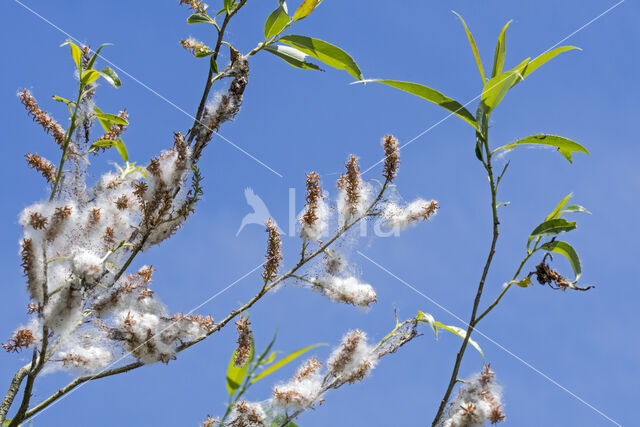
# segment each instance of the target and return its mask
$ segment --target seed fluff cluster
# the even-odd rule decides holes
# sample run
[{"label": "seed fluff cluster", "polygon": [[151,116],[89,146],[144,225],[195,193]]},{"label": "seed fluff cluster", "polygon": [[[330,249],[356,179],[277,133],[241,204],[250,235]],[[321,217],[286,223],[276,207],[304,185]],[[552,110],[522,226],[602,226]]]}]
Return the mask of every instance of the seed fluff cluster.
[{"label": "seed fluff cluster", "polygon": [[495,373],[491,371],[488,364],[480,373],[475,375],[465,382],[459,393],[458,397],[451,403],[447,412],[443,417],[440,425],[443,427],[465,427],[482,426],[488,421],[493,425],[505,419],[501,401],[501,388],[494,380]]}]

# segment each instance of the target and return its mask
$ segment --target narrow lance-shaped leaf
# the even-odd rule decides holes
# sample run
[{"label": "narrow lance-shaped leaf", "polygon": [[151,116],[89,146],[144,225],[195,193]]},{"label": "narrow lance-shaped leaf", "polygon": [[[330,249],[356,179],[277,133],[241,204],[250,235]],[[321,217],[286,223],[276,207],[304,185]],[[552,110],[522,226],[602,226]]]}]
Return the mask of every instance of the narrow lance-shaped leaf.
[{"label": "narrow lance-shaped leaf", "polygon": [[424,322],[430,325],[433,330],[436,337],[437,339],[438,335],[438,332],[436,322],[434,318],[431,314],[420,311],[418,311],[418,321]]},{"label": "narrow lance-shaped leaf", "polygon": [[461,15],[454,11],[452,11],[460,20],[464,28],[470,44],[476,61],[477,66],[481,76],[483,87],[486,82],[486,79],[483,66],[481,60],[476,44],[473,37],[464,20]]},{"label": "narrow lance-shaped leaf", "polygon": [[309,15],[318,5],[320,2],[320,0],[304,0],[295,12],[293,17],[293,21],[297,21],[302,19]]},{"label": "narrow lance-shaped leaf", "polygon": [[87,64],[87,69],[91,69],[93,66],[103,47],[110,45],[113,45],[110,43],[104,43],[98,47],[95,51],[93,55],[90,59]]},{"label": "narrow lance-shaped leaf", "polygon": [[570,264],[576,277],[575,278],[573,283],[577,282],[581,274],[581,262],[579,257],[577,253],[573,247],[568,243],[563,241],[559,241],[555,240],[557,241],[548,242],[542,245],[540,249],[546,250],[552,252],[561,254],[566,257]]},{"label": "narrow lance-shaped leaf", "polygon": [[79,72],[82,73],[82,65],[81,61],[82,55],[81,49],[74,43],[70,40],[67,40],[66,42],[59,46],[64,46],[68,44],[70,47],[71,55],[73,60],[76,65]]},{"label": "narrow lance-shaped leaf", "polygon": [[124,143],[122,139],[118,139],[118,140],[115,145],[115,146],[119,153],[122,159],[125,163],[128,163],[129,158],[128,156],[128,152]]},{"label": "narrow lance-shaped leaf", "polygon": [[582,206],[578,205],[570,205],[563,209],[562,213],[576,213],[578,212],[591,214],[591,212]]},{"label": "narrow lance-shaped leaf", "polygon": [[268,17],[265,23],[264,30],[265,39],[268,39],[274,35],[280,33],[290,20],[288,14],[286,2],[284,0],[280,2],[279,7],[272,12]]},{"label": "narrow lance-shaped leaf", "polygon": [[223,4],[224,6],[224,8],[228,15],[229,12],[230,14],[234,1],[234,0],[224,0]]},{"label": "narrow lance-shaped leaf", "polygon": [[562,232],[567,232],[573,230],[577,228],[576,222],[572,221],[570,222],[562,218],[550,219],[552,220],[545,221],[536,227],[531,233],[531,237],[541,237],[550,236],[558,234]]},{"label": "narrow lance-shaped leaf", "polygon": [[85,70],[82,74],[81,80],[82,84],[82,85],[86,86],[92,83],[100,77],[101,73],[95,70]]},{"label": "narrow lance-shaped leaf", "polygon": [[289,45],[322,62],[332,67],[346,71],[358,80],[363,80],[362,72],[352,57],[343,50],[327,42],[321,40],[299,35],[287,35],[277,40],[283,43]]},{"label": "narrow lance-shaped leaf", "polygon": [[[463,329],[455,326],[442,324],[441,322],[436,322],[436,325],[441,328],[449,331],[455,334],[464,339],[466,336],[466,331]],[[473,339],[469,338],[468,342],[481,354],[484,360],[484,354],[480,346]]]},{"label": "narrow lance-shaped leaf", "polygon": [[112,123],[122,125],[127,125],[129,124],[126,120],[119,116],[115,115],[96,111],[96,115],[99,120],[103,120]]},{"label": "narrow lance-shaped leaf", "polygon": [[306,61],[307,55],[293,47],[282,45],[270,45],[264,48],[265,50],[279,57],[291,65],[298,68],[322,71],[322,69],[316,64]]},{"label": "narrow lance-shaped leaf", "polygon": [[564,207],[571,197],[572,197],[573,193],[570,193],[562,199],[554,209],[545,219],[545,221],[546,221],[559,218],[561,216],[563,207]]},{"label": "narrow lance-shaped leaf", "polygon": [[580,144],[566,138],[554,135],[542,134],[535,135],[529,136],[510,144],[496,148],[494,152],[504,149],[508,150],[520,145],[544,145],[556,147],[560,153],[570,162],[572,163],[572,152],[581,152],[588,155],[590,154],[587,149]]},{"label": "narrow lance-shaped leaf", "polygon": [[494,57],[493,67],[491,76],[492,78],[501,73],[503,69],[505,59],[506,43],[506,31],[508,27],[512,21],[510,19],[503,28],[499,36],[496,47]]},{"label": "narrow lance-shaped leaf", "polygon": [[208,17],[202,14],[198,13],[193,14],[187,18],[187,24],[206,23],[213,23],[213,21]]},{"label": "narrow lance-shaped leaf", "polygon": [[481,99],[479,106],[485,114],[489,115],[500,103],[508,91],[517,79],[521,78],[521,70],[526,67],[528,60],[527,59],[513,69],[502,73],[490,79],[486,84],[482,92]]},{"label": "narrow lance-shaped leaf", "polygon": [[251,380],[252,384],[281,368],[303,354],[310,350],[314,348],[325,344],[314,344],[299,350],[290,354],[269,367],[256,376]]},{"label": "narrow lance-shaped leaf", "polygon": [[108,82],[114,87],[117,88],[121,86],[121,82],[117,74],[114,70],[107,66],[100,71],[100,75]]},{"label": "narrow lance-shaped leaf", "polygon": [[415,83],[392,80],[378,79],[369,79],[361,81],[364,83],[371,82],[381,83],[404,91],[436,104],[456,115],[461,118],[479,131],[480,130],[476,121],[472,114],[462,105],[456,101],[431,88]]},{"label": "narrow lance-shaped leaf", "polygon": [[[544,53],[530,61],[527,67],[523,72],[523,78],[525,78],[542,65],[544,64],[558,55],[564,52],[576,49],[581,50],[580,48],[573,46],[562,46]],[[517,84],[520,80],[517,80],[513,85]]]}]

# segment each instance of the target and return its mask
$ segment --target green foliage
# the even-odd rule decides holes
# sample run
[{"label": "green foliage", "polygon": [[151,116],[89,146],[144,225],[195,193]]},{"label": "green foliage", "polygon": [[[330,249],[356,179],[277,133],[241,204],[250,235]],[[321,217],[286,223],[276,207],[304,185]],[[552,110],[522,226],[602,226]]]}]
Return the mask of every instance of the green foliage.
[{"label": "green foliage", "polygon": [[302,19],[308,16],[319,4],[321,0],[304,0],[298,8],[294,14],[292,20],[297,21]]},{"label": "green foliage", "polygon": [[489,115],[500,103],[509,90],[522,75],[522,69],[526,66],[528,59],[514,69],[501,73],[490,79],[486,84],[482,92],[479,110],[483,114]]},{"label": "green foliage", "polygon": [[576,49],[581,50],[580,48],[573,46],[562,46],[544,53],[532,60],[531,60],[526,68],[523,72],[523,79],[525,78],[538,68],[561,53]]},{"label": "green foliage", "polygon": [[[439,328],[444,329],[453,333],[463,339],[465,339],[466,335],[466,330],[455,326],[442,324],[441,322],[436,322],[436,326]],[[473,339],[469,338],[468,341],[481,355],[484,361],[484,354],[480,346]]]},{"label": "green foliage", "polygon": [[60,47],[67,45],[69,45],[72,58],[78,69],[79,73],[82,73],[82,53],[80,48],[74,43],[70,40],[67,40],[66,42],[60,45]]},{"label": "green foliage", "polygon": [[291,65],[298,68],[315,70],[322,71],[322,69],[316,64],[306,61],[307,55],[294,47],[283,45],[270,45],[264,48],[265,50],[281,58]]},{"label": "green foliage", "polygon": [[97,48],[92,56],[89,60],[86,67],[88,69],[92,69],[95,62],[101,51],[105,46],[112,45],[111,43],[103,43]]},{"label": "green foliage", "polygon": [[456,115],[473,126],[476,130],[480,130],[474,116],[462,105],[456,101],[429,87],[415,83],[401,81],[380,79],[368,79],[363,81],[364,83],[371,82],[381,83],[407,92],[436,104]]},{"label": "green foliage", "polygon": [[212,19],[205,15],[200,13],[194,13],[187,18],[187,24],[207,23],[211,23],[215,22]]},{"label": "green foliage", "polygon": [[541,245],[541,249],[551,252],[558,253],[566,257],[570,264],[572,268],[575,275],[574,284],[578,281],[581,275],[581,262],[579,257],[577,253],[573,247],[567,242],[554,240]]},{"label": "green foliage", "polygon": [[[460,337],[464,339],[466,336],[466,330],[455,326],[450,325],[446,325],[440,322],[435,320],[431,314],[420,311],[418,311],[418,316],[416,317],[416,321],[426,323],[430,325],[433,330],[437,339],[438,335],[438,329],[443,329],[447,331],[451,332]],[[484,360],[484,354],[481,348],[478,343],[471,339],[467,341],[481,354]]]},{"label": "green foliage", "polygon": [[503,28],[498,38],[496,47],[494,57],[493,67],[491,76],[492,78],[502,73],[503,68],[505,59],[506,39],[506,31],[508,27],[512,21],[510,19]]},{"label": "green foliage", "polygon": [[280,38],[276,41],[289,45],[318,60],[333,68],[344,70],[357,79],[362,80],[362,72],[352,57],[343,50],[325,41],[305,36],[297,35],[288,35]]},{"label": "green foliage", "polygon": [[510,144],[496,148],[494,152],[505,149],[508,150],[520,145],[543,145],[556,147],[560,153],[570,162],[572,163],[572,152],[581,152],[588,155],[590,154],[587,149],[580,144],[566,138],[554,135],[542,134],[537,134],[522,139]]},{"label": "green foliage", "polygon": [[117,88],[121,86],[121,82],[118,76],[114,70],[107,66],[106,66],[100,71],[100,75],[110,84],[114,87]]},{"label": "green foliage", "polygon": [[556,235],[562,232],[567,232],[575,229],[577,226],[575,221],[570,222],[562,218],[558,218],[545,221],[539,225],[532,231],[531,236],[534,237],[540,237],[551,236]]},{"label": "green foliage", "polygon": [[273,36],[280,33],[290,22],[291,20],[288,14],[287,4],[285,0],[280,0],[279,5],[268,17],[265,23],[264,30],[265,39],[268,39]]},{"label": "green foliage", "polygon": [[[271,350],[276,340],[277,334],[275,334],[270,342],[267,346],[256,359],[253,333],[251,331],[251,345],[249,357],[243,366],[238,367],[234,364],[236,353],[235,349],[230,361],[226,375],[226,385],[229,396],[229,402],[227,406],[227,410],[223,418],[223,422],[231,411],[234,405],[244,394],[250,387],[254,383],[277,371],[288,364],[312,349],[327,344],[316,344],[308,346],[293,352],[275,362],[277,352]],[[297,426],[290,422],[289,426]]]},{"label": "green foliage", "polygon": [[460,20],[464,28],[470,44],[481,76],[483,86],[485,85],[486,81],[484,70],[482,63],[477,46],[474,39],[463,18],[457,12],[453,11],[453,12]]},{"label": "green foliage", "polygon": [[288,364],[308,351],[316,347],[326,345],[328,344],[314,344],[303,348],[289,354],[254,377],[249,383],[254,383],[263,378],[269,375]]}]

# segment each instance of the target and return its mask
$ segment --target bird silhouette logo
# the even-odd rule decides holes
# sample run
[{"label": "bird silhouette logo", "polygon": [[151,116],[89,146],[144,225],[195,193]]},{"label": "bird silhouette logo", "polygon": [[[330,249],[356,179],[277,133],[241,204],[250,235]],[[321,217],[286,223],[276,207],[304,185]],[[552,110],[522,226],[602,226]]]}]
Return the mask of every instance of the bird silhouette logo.
[{"label": "bird silhouette logo", "polygon": [[253,212],[245,215],[236,234],[236,238],[245,226],[251,224],[263,225],[271,216],[266,205],[260,197],[254,193],[253,189],[248,187],[244,191],[245,198],[247,203],[253,210]]}]

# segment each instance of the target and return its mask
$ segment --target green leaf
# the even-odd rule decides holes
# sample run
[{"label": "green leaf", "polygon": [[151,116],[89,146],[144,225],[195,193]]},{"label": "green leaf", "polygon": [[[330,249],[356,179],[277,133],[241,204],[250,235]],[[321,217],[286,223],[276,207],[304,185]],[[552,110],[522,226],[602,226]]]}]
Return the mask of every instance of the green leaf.
[{"label": "green leaf", "polygon": [[76,65],[79,72],[82,73],[82,65],[81,61],[82,55],[81,49],[74,43],[70,40],[67,40],[66,42],[60,45],[60,47],[64,46],[68,44],[70,47],[71,55]]},{"label": "green leaf", "polygon": [[96,111],[96,115],[99,120],[103,120],[110,123],[122,125],[127,125],[129,124],[126,120],[119,116],[115,115]]},{"label": "green leaf", "polygon": [[94,82],[99,78],[101,74],[98,71],[94,70],[87,70],[82,73],[81,81],[83,86],[86,86]]},{"label": "green leaf", "polygon": [[215,52],[208,50],[199,50],[194,52],[194,56],[197,58],[201,58],[209,56],[213,54]]},{"label": "green leaf", "polygon": [[268,17],[265,23],[264,30],[265,39],[268,39],[273,36],[280,33],[283,29],[289,23],[290,19],[288,15],[287,6],[285,1],[281,1],[279,7],[272,12]]},{"label": "green leaf", "polygon": [[531,283],[530,277],[527,276],[525,277],[519,281],[515,281],[511,282],[521,287],[525,288],[529,286],[532,286],[532,281]]},{"label": "green leaf", "polygon": [[582,206],[578,205],[569,205],[561,212],[564,213],[574,213],[579,212],[591,214],[592,213]]},{"label": "green leaf", "polygon": [[254,343],[253,334],[251,334],[251,341],[250,354],[248,359],[241,367],[235,366],[234,362],[238,350],[234,350],[227,370],[226,379],[226,384],[229,395],[233,396],[235,392],[241,385],[245,378],[248,371],[249,365],[249,361],[253,360],[254,354]]},{"label": "green leaf", "polygon": [[233,7],[234,0],[224,0],[224,8],[227,14],[231,13],[232,5]]},{"label": "green leaf", "polygon": [[251,380],[251,384],[252,384],[272,373],[276,371],[297,358],[308,351],[314,348],[325,344],[320,343],[308,346],[290,354],[269,367],[263,371]]},{"label": "green leaf", "polygon": [[304,0],[298,8],[294,14],[292,20],[297,21],[302,19],[309,15],[318,5],[320,2],[320,0]]},{"label": "green leaf", "polygon": [[[466,337],[466,330],[455,326],[449,325],[445,325],[440,322],[436,322],[436,325],[441,328],[451,332],[457,335],[463,339]],[[481,354],[484,360],[484,354],[480,346],[473,339],[469,338],[468,342]]]},{"label": "green leaf", "polygon": [[108,82],[114,87],[117,88],[121,86],[121,82],[117,74],[114,70],[107,66],[106,66],[100,71],[100,75]]},{"label": "green leaf", "polygon": [[118,139],[118,140],[115,145],[116,148],[121,156],[122,160],[126,163],[128,162],[129,156],[128,158],[128,153],[125,145],[122,139]]},{"label": "green leaf", "polygon": [[506,38],[506,31],[508,27],[512,21],[510,19],[503,28],[499,36],[496,47],[494,57],[493,67],[491,76],[492,78],[502,73],[505,58]]},{"label": "green leaf", "polygon": [[563,208],[569,200],[572,197],[573,193],[570,193],[562,199],[554,209],[545,219],[545,221],[550,221],[548,220],[560,218],[562,211]]},{"label": "green leaf", "polygon": [[513,86],[517,79],[521,79],[521,69],[526,66],[526,61],[514,69],[501,73],[489,80],[486,84],[482,92],[481,97],[480,107],[485,114],[489,115],[500,103],[510,88]]},{"label": "green leaf", "polygon": [[[523,78],[525,78],[542,65],[544,64],[558,55],[564,52],[576,49],[581,50],[580,48],[573,46],[562,46],[544,53],[530,61],[526,68],[523,72]],[[519,82],[517,80],[516,84]]]},{"label": "green leaf", "polygon": [[456,115],[473,126],[476,130],[480,131],[479,127],[474,117],[466,108],[456,101],[431,88],[415,83],[391,80],[375,79],[368,79],[361,82],[375,82],[384,84],[404,91],[436,104]]},{"label": "green leaf", "polygon": [[573,230],[577,228],[576,222],[572,221],[570,222],[562,218],[550,219],[552,220],[545,221],[539,225],[532,231],[531,236],[534,237],[541,237],[550,236],[558,234],[562,232],[567,232]]},{"label": "green leaf", "polygon": [[92,144],[91,144],[90,148],[97,147],[111,147],[116,146],[117,142],[118,141],[105,139],[106,140],[101,140],[97,141]]},{"label": "green leaf", "polygon": [[74,104],[74,102],[61,97],[56,95],[53,95],[52,97],[55,101],[60,102],[62,102],[68,105],[70,104]]},{"label": "green leaf", "polygon": [[198,13],[193,14],[187,18],[187,24],[208,23],[213,23],[213,21],[208,17],[202,14]]},{"label": "green leaf", "polygon": [[577,253],[573,247],[565,241],[557,241],[548,242],[542,245],[541,244],[541,249],[551,252],[557,253],[561,254],[566,257],[570,264],[572,268],[575,275],[574,283],[578,281],[578,280],[581,275],[581,262],[579,257]]},{"label": "green leaf", "polygon": [[464,28],[470,44],[482,79],[483,86],[485,85],[486,81],[484,70],[478,50],[475,42],[473,37],[464,20],[461,15],[454,11],[452,11],[460,20]]},{"label": "green leaf", "polygon": [[92,69],[93,66],[100,52],[104,46],[113,45],[110,43],[104,43],[98,47],[90,59],[87,64],[87,69]]},{"label": "green leaf", "polygon": [[581,152],[588,155],[590,154],[587,149],[578,143],[563,137],[545,134],[537,134],[522,139],[515,142],[495,149],[494,153],[502,149],[511,149],[519,145],[523,145],[527,144],[532,145],[544,145],[556,147],[560,153],[572,164],[572,152]]},{"label": "green leaf", "polygon": [[265,50],[281,58],[291,65],[298,68],[324,71],[317,65],[305,60],[308,56],[294,47],[283,45],[270,45],[265,48]]},{"label": "green leaf", "polygon": [[423,311],[418,311],[418,319],[416,320],[423,322],[428,323],[432,328],[437,339],[438,333],[436,322],[434,318],[431,314],[422,312]]},{"label": "green leaf", "polygon": [[278,41],[291,46],[324,63],[332,67],[346,71],[358,80],[362,80],[362,73],[358,66],[351,56],[341,49],[331,44],[321,40],[299,35],[289,35],[280,38]]}]

